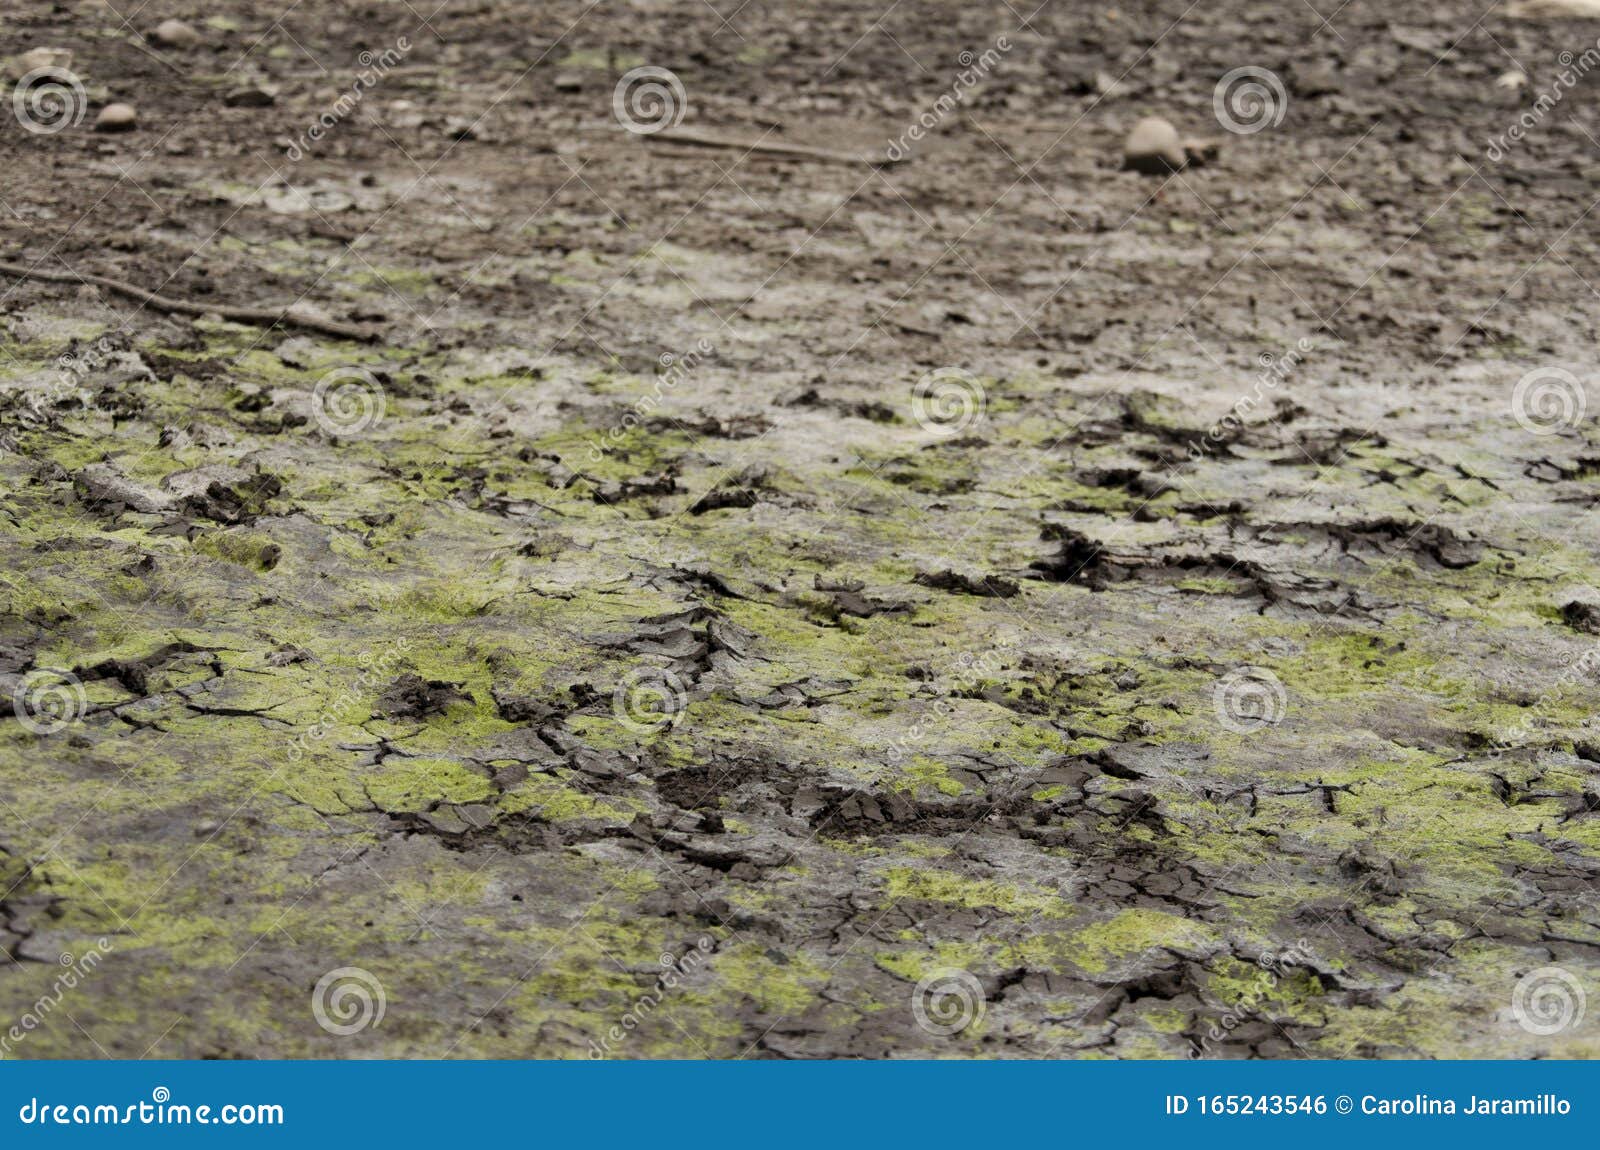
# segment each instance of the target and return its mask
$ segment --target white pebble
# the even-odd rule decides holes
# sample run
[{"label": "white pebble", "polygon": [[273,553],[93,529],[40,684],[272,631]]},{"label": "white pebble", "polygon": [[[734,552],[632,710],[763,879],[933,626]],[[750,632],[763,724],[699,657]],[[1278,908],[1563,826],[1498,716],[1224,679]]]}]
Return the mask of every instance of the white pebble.
[{"label": "white pebble", "polygon": [[137,116],[133,106],[126,103],[114,103],[103,107],[95,122],[95,131],[112,132],[128,131],[136,128]]},{"label": "white pebble", "polygon": [[190,25],[178,19],[168,19],[157,26],[150,38],[157,44],[165,48],[180,49],[193,47],[200,42],[200,34]]},{"label": "white pebble", "polygon": [[1186,161],[1186,155],[1179,132],[1170,122],[1158,117],[1148,117],[1139,121],[1126,139],[1123,150],[1125,168],[1147,174],[1167,174],[1181,169]]}]

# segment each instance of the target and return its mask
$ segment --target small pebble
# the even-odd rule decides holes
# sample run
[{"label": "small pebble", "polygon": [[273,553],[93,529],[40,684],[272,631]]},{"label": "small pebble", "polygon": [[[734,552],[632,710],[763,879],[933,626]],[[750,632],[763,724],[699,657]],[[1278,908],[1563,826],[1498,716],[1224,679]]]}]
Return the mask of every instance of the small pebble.
[{"label": "small pebble", "polygon": [[1126,140],[1123,148],[1124,168],[1146,174],[1165,175],[1180,170],[1186,162],[1186,154],[1177,129],[1169,122],[1158,117],[1147,117],[1136,124]]},{"label": "small pebble", "polygon": [[1105,71],[1096,71],[1093,80],[1094,92],[1103,99],[1111,99],[1121,94],[1127,86]]},{"label": "small pebble", "polygon": [[20,81],[23,77],[36,70],[47,68],[69,71],[73,55],[70,50],[42,47],[38,47],[9,58],[5,66],[5,77],[13,82]]},{"label": "small pebble", "polygon": [[248,107],[255,108],[275,105],[275,98],[270,92],[258,87],[246,86],[233,89],[224,95],[224,104],[230,107]]},{"label": "small pebble", "polygon": [[95,122],[95,130],[102,132],[115,132],[132,131],[136,126],[137,118],[134,106],[124,103],[114,103],[103,107]]},{"label": "small pebble", "polygon": [[1528,86],[1529,78],[1527,74],[1519,68],[1513,68],[1500,75],[1495,82],[1497,88],[1513,92],[1517,92]]},{"label": "small pebble", "polygon": [[168,19],[159,24],[151,36],[152,41],[160,46],[173,49],[184,49],[193,47],[199,43],[200,35],[192,26],[183,21],[175,19]]}]

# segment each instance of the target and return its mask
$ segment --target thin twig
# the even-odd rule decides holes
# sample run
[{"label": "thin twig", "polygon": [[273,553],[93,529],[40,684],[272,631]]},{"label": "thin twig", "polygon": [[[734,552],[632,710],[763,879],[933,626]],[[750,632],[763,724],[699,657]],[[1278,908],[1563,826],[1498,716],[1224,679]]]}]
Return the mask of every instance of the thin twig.
[{"label": "thin twig", "polygon": [[887,166],[902,161],[885,156],[874,156],[841,152],[795,144],[768,141],[689,129],[675,128],[648,135],[644,139],[651,141],[761,153],[796,159],[808,159],[852,165]]},{"label": "thin twig", "polygon": [[20,278],[71,284],[80,283],[94,285],[135,298],[156,311],[194,316],[217,315],[229,321],[270,327],[276,325],[295,326],[337,337],[366,342],[374,341],[378,335],[371,330],[324,319],[291,309],[251,308],[235,308],[162,296],[127,282],[108,277],[71,271],[57,272],[0,261],[0,272]]}]

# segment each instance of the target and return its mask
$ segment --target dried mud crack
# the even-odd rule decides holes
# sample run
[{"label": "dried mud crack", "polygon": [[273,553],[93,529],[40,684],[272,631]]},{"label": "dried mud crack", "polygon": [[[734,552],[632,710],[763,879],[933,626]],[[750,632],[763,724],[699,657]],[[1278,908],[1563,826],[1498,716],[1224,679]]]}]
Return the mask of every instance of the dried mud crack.
[{"label": "dried mud crack", "polygon": [[[12,1057],[1515,1057],[1600,1055],[1596,1017],[1528,1023],[1538,985],[1581,994],[1600,976],[1599,435],[1585,410],[1596,336],[1596,97],[1580,84],[1494,159],[1486,150],[1600,33],[1600,20],[1514,17],[1452,0],[1399,16],[1357,2],[1323,36],[1308,9],[1255,3],[997,6],[818,3],[718,17],[708,6],[446,3],[425,27],[403,6],[305,0],[277,24],[245,3],[212,4],[194,42],[145,42],[93,4],[24,2],[0,31],[0,59],[43,46],[68,51],[89,105],[136,104],[135,131],[0,129],[0,271],[0,323],[0,1035]],[[671,68],[686,94],[679,140],[624,131],[612,100],[620,78],[641,65]],[[1213,89],[1242,65],[1280,78],[1287,115],[1256,132],[1218,126]],[[319,1024],[313,988],[348,967],[382,990],[384,1021],[345,1035]],[[1206,162],[1155,175],[1122,170],[1121,144],[1138,119],[1167,117]],[[993,49],[980,79],[925,137],[906,135],[956,81],[961,53]],[[73,957],[95,953],[58,1009],[40,1007]],[[338,98],[385,48],[395,59],[353,105]],[[965,1012],[954,1030],[926,1021],[941,994]],[[1497,83],[1512,55],[1529,91]]]}]

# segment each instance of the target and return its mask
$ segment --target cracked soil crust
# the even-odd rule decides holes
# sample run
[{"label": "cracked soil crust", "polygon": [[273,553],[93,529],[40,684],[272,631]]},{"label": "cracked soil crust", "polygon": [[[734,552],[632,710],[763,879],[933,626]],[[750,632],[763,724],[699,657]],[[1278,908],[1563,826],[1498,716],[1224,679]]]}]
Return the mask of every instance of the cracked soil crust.
[{"label": "cracked soil crust", "polygon": [[[1484,155],[1600,20],[1519,20],[1470,2],[1344,5],[1328,30],[1299,3],[1047,3],[1024,24],[1010,4],[731,4],[465,2],[357,3],[195,4],[198,48],[150,47],[97,3],[7,3],[0,57],[42,45],[69,49],[90,101],[134,101],[137,132],[30,134],[0,123],[0,260],[114,278],[218,307],[300,307],[380,335],[373,343],[159,312],[101,287],[0,276],[0,688],[26,703],[0,708],[0,1029],[9,1057],[1568,1057],[1600,1054],[1595,1017],[1530,1026],[1530,979],[1582,996],[1600,970],[1600,732],[1591,729],[1600,624],[1600,444],[1589,420],[1529,431],[1512,402],[1529,371],[1592,371],[1600,161],[1593,89],[1575,88],[1497,163]],[[1011,47],[897,165],[675,144],[618,127],[612,89],[635,66],[671,67],[684,86],[687,130],[881,156],[999,36]],[[1221,142],[1209,163],[1161,178],[1118,170],[1122,137],[1146,113]],[[1282,80],[1288,114],[1253,135],[1217,128],[1213,86],[1247,64]],[[284,151],[400,36],[411,49],[298,163]],[[355,967],[385,1011],[349,1035],[326,1023],[325,974]],[[916,390],[926,373],[965,389],[955,412]],[[63,969],[105,951],[47,1011]],[[1495,84],[1515,59],[1528,91]]]}]

